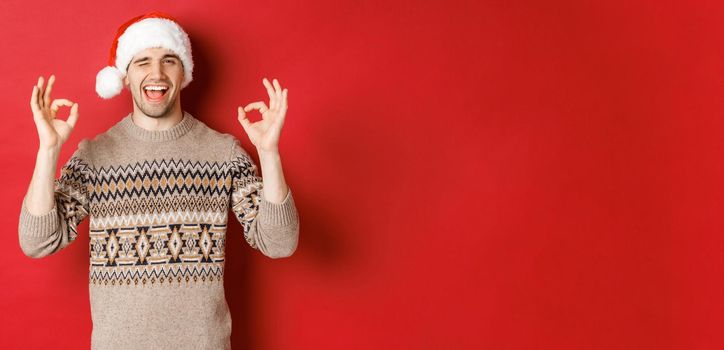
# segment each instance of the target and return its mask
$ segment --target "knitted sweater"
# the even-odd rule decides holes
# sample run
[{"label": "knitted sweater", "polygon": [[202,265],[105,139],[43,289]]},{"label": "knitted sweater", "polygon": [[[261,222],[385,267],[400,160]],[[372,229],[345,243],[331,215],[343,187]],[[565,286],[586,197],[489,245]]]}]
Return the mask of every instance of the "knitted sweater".
[{"label": "knitted sweater", "polygon": [[55,207],[44,215],[30,214],[23,198],[19,222],[20,246],[26,255],[38,258],[55,253],[72,243],[78,236],[77,225],[89,215],[89,293],[93,326],[90,347],[97,349],[230,349],[231,318],[224,293],[223,280],[228,213],[230,208],[241,224],[245,240],[251,247],[272,258],[288,257],[296,250],[299,232],[298,214],[290,190],[281,204],[264,201],[262,179],[254,162],[232,135],[219,133],[185,111],[182,121],[167,130],[149,131],[135,124],[129,115],[92,140],[84,139],[62,169],[60,178],[55,180]]}]

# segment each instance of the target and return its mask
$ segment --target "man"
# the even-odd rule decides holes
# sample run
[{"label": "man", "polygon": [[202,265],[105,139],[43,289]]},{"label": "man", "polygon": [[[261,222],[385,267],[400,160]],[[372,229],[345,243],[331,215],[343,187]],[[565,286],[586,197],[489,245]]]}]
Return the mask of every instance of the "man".
[{"label": "man", "polygon": [[[134,111],[93,140],[83,139],[62,169],[60,179],[54,179],[58,154],[78,121],[78,104],[66,99],[50,99],[55,77],[51,75],[45,88],[42,76],[32,91],[30,103],[39,137],[39,148],[34,172],[26,195],[23,200],[19,223],[20,246],[27,256],[39,258],[58,252],[77,239],[77,224],[89,216],[90,254],[89,288],[93,326],[91,345],[93,349],[230,349],[231,318],[224,294],[223,275],[228,209],[232,210],[242,226],[245,239],[251,247],[272,258],[288,257],[296,250],[299,232],[299,219],[290,190],[284,180],[278,148],[279,137],[287,109],[287,89],[282,89],[277,80],[263,82],[270,97],[270,107],[260,100],[238,109],[238,121],[258,150],[263,178],[249,155],[232,135],[217,132],[180,108],[180,91],[191,81],[193,65],[188,37],[174,19],[162,13],[155,12],[131,19],[119,29],[111,54],[110,65],[97,75],[96,90],[103,99],[117,95],[125,85],[131,92]],[[60,106],[72,107],[67,122],[55,118]],[[262,113],[264,119],[252,124],[245,113],[255,109]]]}]

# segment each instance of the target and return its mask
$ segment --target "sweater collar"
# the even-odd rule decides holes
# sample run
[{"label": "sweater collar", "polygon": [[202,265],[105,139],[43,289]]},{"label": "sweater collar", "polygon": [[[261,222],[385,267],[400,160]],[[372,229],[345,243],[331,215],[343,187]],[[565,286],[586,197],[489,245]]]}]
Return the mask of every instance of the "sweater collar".
[{"label": "sweater collar", "polygon": [[119,126],[126,134],[140,140],[145,141],[157,142],[174,140],[184,135],[196,124],[197,120],[192,115],[185,111],[184,110],[182,120],[170,128],[162,130],[147,130],[135,124],[132,118],[132,113],[130,113],[120,121]]}]

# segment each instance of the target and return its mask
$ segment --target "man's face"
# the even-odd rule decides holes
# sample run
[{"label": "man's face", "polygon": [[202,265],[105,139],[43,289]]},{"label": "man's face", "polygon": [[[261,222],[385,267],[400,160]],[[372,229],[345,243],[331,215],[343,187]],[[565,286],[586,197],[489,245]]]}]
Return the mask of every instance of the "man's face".
[{"label": "man's face", "polygon": [[149,48],[140,52],[133,57],[127,69],[127,73],[124,82],[131,92],[136,108],[149,117],[156,118],[164,117],[180,105],[179,99],[180,87],[184,77],[183,64],[176,54],[166,48]]}]

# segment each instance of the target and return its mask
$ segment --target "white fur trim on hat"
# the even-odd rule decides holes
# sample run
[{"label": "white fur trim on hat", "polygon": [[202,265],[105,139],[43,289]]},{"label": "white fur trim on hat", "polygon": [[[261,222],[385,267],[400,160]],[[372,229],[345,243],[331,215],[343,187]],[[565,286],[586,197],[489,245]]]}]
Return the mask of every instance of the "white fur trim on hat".
[{"label": "white fur trim on hat", "polygon": [[103,98],[107,99],[120,93],[124,86],[123,79],[126,75],[128,66],[134,55],[148,48],[156,47],[169,49],[178,55],[183,65],[184,73],[184,78],[181,85],[182,90],[193,80],[193,64],[190,41],[189,37],[176,22],[163,18],[146,18],[129,26],[118,39],[115,62],[115,67],[105,67],[96,76],[96,92]]}]

